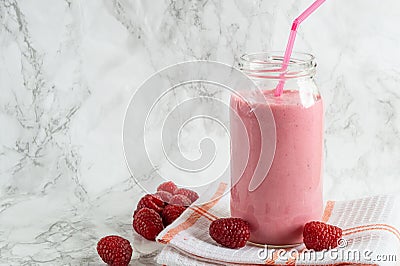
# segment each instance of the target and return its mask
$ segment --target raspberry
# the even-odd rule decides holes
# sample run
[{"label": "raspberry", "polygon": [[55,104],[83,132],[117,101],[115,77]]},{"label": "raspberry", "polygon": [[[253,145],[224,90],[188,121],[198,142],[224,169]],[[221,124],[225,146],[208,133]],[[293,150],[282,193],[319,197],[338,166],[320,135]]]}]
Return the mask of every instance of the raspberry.
[{"label": "raspberry", "polygon": [[176,190],[174,194],[177,195],[183,195],[187,197],[191,200],[191,204],[199,198],[198,194],[194,191],[189,189],[184,188],[180,188]]},{"label": "raspberry", "polygon": [[174,194],[174,193],[177,188],[177,186],[171,181],[167,181],[169,182],[165,182],[161,184],[157,187],[157,191],[164,191],[168,192],[172,194]]},{"label": "raspberry", "polygon": [[137,211],[143,208],[149,208],[154,210],[159,213],[161,213],[163,209],[164,205],[164,203],[162,199],[160,197],[149,194],[148,194],[143,197],[140,200],[137,205]]},{"label": "raspberry", "polygon": [[223,246],[230,248],[239,248],[244,247],[250,236],[250,231],[248,222],[240,218],[222,218],[216,220],[211,223],[209,229],[209,233],[212,239]]},{"label": "raspberry", "polygon": [[186,209],[186,207],[182,206],[173,205],[169,205],[165,207],[161,215],[165,226],[169,225],[170,224],[180,216]]},{"label": "raspberry", "polygon": [[329,249],[337,247],[338,243],[342,236],[342,230],[338,227],[321,222],[313,221],[305,224],[303,231],[303,239],[304,243],[308,249],[312,249],[316,251],[321,251],[325,249]]},{"label": "raspberry", "polygon": [[161,216],[155,211],[152,209],[147,208],[143,208],[139,210],[138,210],[134,216],[133,225],[133,227],[138,234],[149,240],[155,240],[156,237],[164,228]]},{"label": "raspberry", "polygon": [[118,236],[113,235],[111,236],[107,236],[101,239],[97,244],[97,251],[99,255],[104,262],[109,265],[120,266],[124,266],[128,265],[131,259],[132,253],[132,248],[129,241],[123,238]]},{"label": "raspberry", "polygon": [[169,204],[173,205],[184,206],[188,206],[192,203],[191,200],[187,197],[183,195],[174,195],[171,199],[169,203]]},{"label": "raspberry", "polygon": [[157,191],[154,195],[158,197],[162,200],[167,203],[169,202],[173,195],[170,193],[166,191]]}]

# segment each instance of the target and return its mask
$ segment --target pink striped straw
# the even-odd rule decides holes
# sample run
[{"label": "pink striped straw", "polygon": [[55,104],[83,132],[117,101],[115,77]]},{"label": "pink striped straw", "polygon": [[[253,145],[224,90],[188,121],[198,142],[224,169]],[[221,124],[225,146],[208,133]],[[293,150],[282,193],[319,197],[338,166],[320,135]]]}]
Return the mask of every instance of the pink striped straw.
[{"label": "pink striped straw", "polygon": [[[321,5],[327,0],[317,0],[309,7],[299,16],[293,21],[292,26],[284,56],[282,66],[283,67],[279,70],[283,72],[287,70],[292,52],[297,31],[297,29],[302,22],[310,15]],[[280,80],[276,88],[275,89],[274,95],[276,96],[280,96],[282,94],[285,81],[284,78],[284,73],[280,73]]]}]

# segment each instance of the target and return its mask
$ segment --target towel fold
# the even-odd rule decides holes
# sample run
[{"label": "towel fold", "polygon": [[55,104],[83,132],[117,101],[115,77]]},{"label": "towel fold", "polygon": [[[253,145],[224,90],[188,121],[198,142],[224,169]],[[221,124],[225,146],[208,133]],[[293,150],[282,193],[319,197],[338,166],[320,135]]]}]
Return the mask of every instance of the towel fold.
[{"label": "towel fold", "polygon": [[400,225],[400,197],[387,195],[378,196],[348,201],[328,201],[326,205],[322,220],[330,224],[336,225],[343,229],[343,236],[338,248],[327,251],[316,252],[308,250],[302,245],[295,248],[280,249],[265,248],[248,245],[240,249],[231,249],[220,246],[209,236],[208,229],[211,222],[217,218],[230,216],[229,207],[229,193],[225,193],[227,188],[227,184],[221,183],[211,200],[207,203],[197,206],[190,207],[175,221],[161,232],[157,238],[157,241],[166,245],[157,258],[157,263],[170,266],[177,265],[250,265],[258,264],[269,265],[400,265],[400,233],[398,229]]}]

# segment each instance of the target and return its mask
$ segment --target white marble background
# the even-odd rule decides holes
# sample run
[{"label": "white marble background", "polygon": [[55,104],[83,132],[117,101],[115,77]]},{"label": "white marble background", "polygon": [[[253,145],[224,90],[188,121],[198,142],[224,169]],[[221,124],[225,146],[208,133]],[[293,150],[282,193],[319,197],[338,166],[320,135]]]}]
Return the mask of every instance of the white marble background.
[{"label": "white marble background", "polygon": [[[112,1],[55,1],[51,0],[27,1],[0,0],[0,265],[62,265],[100,264],[94,245],[100,237],[110,233],[119,234],[132,240],[131,217],[132,210],[141,192],[130,175],[124,161],[122,146],[122,120],[131,94],[148,76],[165,66],[185,60],[198,59],[210,59],[236,65],[239,54],[246,52],[284,49],[292,19],[312,2],[308,0],[281,0],[225,1],[220,0]],[[398,49],[400,42],[400,5],[399,1],[329,0],[301,26],[295,49],[316,55],[319,64],[316,80],[326,101],[325,150],[325,199],[346,199],[375,194],[400,192],[400,54]]]}]

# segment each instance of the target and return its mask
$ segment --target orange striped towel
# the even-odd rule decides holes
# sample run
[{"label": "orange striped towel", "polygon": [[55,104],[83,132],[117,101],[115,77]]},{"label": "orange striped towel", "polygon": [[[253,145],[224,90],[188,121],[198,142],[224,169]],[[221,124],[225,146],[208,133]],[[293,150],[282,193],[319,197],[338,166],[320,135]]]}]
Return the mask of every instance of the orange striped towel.
[{"label": "orange striped towel", "polygon": [[279,250],[268,248],[261,248],[249,245],[237,250],[230,249],[219,246],[209,237],[208,230],[210,222],[219,217],[229,217],[229,193],[221,197],[227,188],[226,184],[221,183],[214,196],[215,200],[205,204],[188,208],[176,221],[169,226],[158,236],[157,241],[166,245],[157,258],[157,263],[165,265],[251,265],[258,264],[273,265],[400,265],[400,233],[398,229],[400,225],[400,196],[378,196],[348,201],[328,201],[322,220],[340,227],[344,230],[344,235],[339,248],[324,252],[312,252],[301,246],[294,249]]}]

